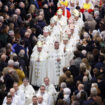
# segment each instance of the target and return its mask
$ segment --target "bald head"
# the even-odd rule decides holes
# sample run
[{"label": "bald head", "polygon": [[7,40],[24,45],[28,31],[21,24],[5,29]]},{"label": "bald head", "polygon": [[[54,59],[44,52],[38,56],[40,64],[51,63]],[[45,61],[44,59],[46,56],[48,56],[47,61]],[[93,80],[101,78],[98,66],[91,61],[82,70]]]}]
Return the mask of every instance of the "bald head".
[{"label": "bald head", "polygon": [[12,88],[10,90],[10,95],[13,97],[15,94],[15,90],[16,89]]},{"label": "bald head", "polygon": [[15,11],[16,14],[19,15],[21,14],[21,12],[19,8],[18,7]]},{"label": "bald head", "polygon": [[5,61],[6,60],[6,56],[7,55],[3,54],[1,56],[1,61]]},{"label": "bald head", "polygon": [[43,101],[43,97],[42,96],[38,96],[38,103],[42,103]]}]

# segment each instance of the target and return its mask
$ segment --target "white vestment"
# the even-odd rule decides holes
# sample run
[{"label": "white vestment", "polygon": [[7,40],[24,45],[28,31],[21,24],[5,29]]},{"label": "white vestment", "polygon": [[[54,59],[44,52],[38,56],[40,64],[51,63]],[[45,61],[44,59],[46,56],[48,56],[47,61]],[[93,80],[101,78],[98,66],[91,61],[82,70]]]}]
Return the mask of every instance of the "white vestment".
[{"label": "white vestment", "polygon": [[62,42],[60,46],[60,49],[64,49],[64,59],[65,57],[64,66],[66,67],[70,66],[70,61],[71,51],[71,47],[70,47],[68,42],[65,46],[63,42]]},{"label": "white vestment", "polygon": [[[19,105],[19,98],[16,94],[13,98],[12,96],[12,103],[16,105]],[[7,102],[7,97],[5,97],[3,101],[3,104],[6,104]]]},{"label": "white vestment", "polygon": [[51,97],[52,95],[52,105],[54,105],[54,104],[56,100],[57,92],[53,84],[49,84],[47,87],[44,83],[43,85],[45,86],[47,94],[48,93]]},{"label": "white vestment", "polygon": [[64,29],[67,24],[67,17],[66,17],[62,15],[63,16],[59,19],[57,15],[57,24],[59,24],[61,26],[62,30]]},{"label": "white vestment", "polygon": [[38,98],[38,96],[42,96],[43,98],[43,102],[47,104],[45,105],[52,105],[52,98],[45,90],[45,93],[43,94],[41,94],[40,90],[39,90],[36,95]]},{"label": "white vestment", "polygon": [[[3,103],[5,104],[1,104],[4,105],[8,105],[7,103]],[[10,105],[17,105],[13,103],[12,103]]]},{"label": "white vestment", "polygon": [[44,102],[40,103],[37,104],[39,105],[48,105]]},{"label": "white vestment", "polygon": [[[37,51],[37,48],[36,51],[33,52],[31,56],[30,63],[30,72],[29,79],[32,85],[36,86],[40,86],[43,82],[43,79],[46,77],[47,73],[46,75],[47,71],[47,66],[48,58],[47,60],[48,57],[46,52],[42,50],[40,53]],[[39,62],[38,60],[39,58]]]},{"label": "white vestment", "polygon": [[35,94],[34,88],[29,84],[25,87],[23,84],[19,86],[19,91],[23,92],[25,96],[25,105],[30,105],[28,104],[32,103],[32,98]]},{"label": "white vestment", "polygon": [[[58,85],[59,77],[62,73],[62,68],[63,70],[65,60],[64,59],[64,55],[63,50],[59,49],[54,49],[54,47],[52,51],[49,55],[48,62],[48,76],[50,80],[51,84]],[[60,61],[57,61],[57,59],[60,59]]]},{"label": "white vestment", "polygon": [[14,93],[19,97],[19,105],[25,105],[25,93],[21,90],[18,89],[18,91]]}]

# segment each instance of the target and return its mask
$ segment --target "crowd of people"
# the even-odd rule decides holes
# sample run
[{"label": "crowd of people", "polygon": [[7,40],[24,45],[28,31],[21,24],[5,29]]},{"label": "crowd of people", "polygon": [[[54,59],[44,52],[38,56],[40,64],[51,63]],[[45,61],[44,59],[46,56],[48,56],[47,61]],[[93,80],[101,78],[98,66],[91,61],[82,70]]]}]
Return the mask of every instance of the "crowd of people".
[{"label": "crowd of people", "polygon": [[0,0],[0,105],[104,105],[105,103],[105,48],[105,0],[43,0]]}]

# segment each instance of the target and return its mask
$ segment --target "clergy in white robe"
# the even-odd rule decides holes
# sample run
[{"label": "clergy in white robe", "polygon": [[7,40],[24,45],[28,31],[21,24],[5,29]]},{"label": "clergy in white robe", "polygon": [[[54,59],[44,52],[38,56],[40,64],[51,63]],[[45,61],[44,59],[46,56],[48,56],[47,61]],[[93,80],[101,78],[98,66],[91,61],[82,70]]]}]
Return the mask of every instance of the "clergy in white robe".
[{"label": "clergy in white robe", "polygon": [[64,66],[64,54],[63,49],[60,49],[59,45],[59,41],[55,41],[53,49],[51,53],[49,53],[48,62],[48,76],[50,80],[51,84],[58,85],[59,76],[62,74],[62,69]]},{"label": "clergy in white robe", "polygon": [[57,19],[57,24],[59,24],[60,25],[63,30],[67,24],[67,17],[63,16],[62,13],[63,13],[62,9],[59,9],[57,12],[57,17],[56,15]]},{"label": "clergy in white robe", "polygon": [[[11,88],[9,93],[7,94],[12,96],[12,103],[16,104],[14,105],[19,105],[19,98],[15,93],[15,89],[13,88]],[[9,98],[5,97],[3,101],[3,104],[6,104],[7,103],[7,99]]]},{"label": "clergy in white robe", "polygon": [[51,97],[52,95],[52,104],[54,105],[54,104],[56,100],[57,92],[53,84],[51,84],[49,78],[47,77],[45,78],[44,79],[44,85],[43,83],[44,87],[45,85],[46,91]]},{"label": "clergy in white robe", "polygon": [[49,105],[45,103],[42,96],[38,96],[38,105]]},{"label": "clergy in white robe", "polygon": [[2,104],[3,105],[16,105],[14,102],[13,104],[12,97],[11,95],[7,95],[6,98],[7,102]]},{"label": "clergy in white robe", "polygon": [[65,61],[64,67],[66,67],[70,66],[69,63],[70,65],[69,61],[70,63],[70,53],[71,55],[70,51],[71,53],[71,47],[70,49],[68,41],[69,39],[67,34],[64,34],[62,44],[61,42],[60,49],[63,49],[64,53]]},{"label": "clergy in white robe", "polygon": [[32,101],[32,103],[28,105],[38,105],[38,98],[35,96],[33,96]]},{"label": "clergy in white robe", "polygon": [[47,74],[47,70],[48,56],[46,55],[48,55],[44,49],[43,51],[42,44],[43,43],[39,42],[37,44],[37,49],[32,53],[30,61],[30,73],[29,77],[31,84],[35,86],[39,86],[40,88],[40,86],[43,82],[43,80],[46,76]]},{"label": "clergy in white robe", "polygon": [[47,105],[52,105],[52,96],[51,96],[47,93],[44,85],[41,85],[39,90],[38,91],[36,95],[38,97],[42,96],[43,98],[43,102]]},{"label": "clergy in white robe", "polygon": [[16,81],[13,85],[13,87],[15,90],[15,95],[17,95],[19,99],[19,100],[18,104],[21,105],[25,105],[25,95],[23,91],[19,90],[18,82],[17,84]]},{"label": "clergy in white robe", "polygon": [[25,96],[25,105],[30,105],[28,104],[32,103],[32,98],[35,94],[35,91],[33,87],[32,86],[31,84],[30,86],[28,79],[26,77],[23,81],[23,84],[19,86],[19,91],[23,92]]}]

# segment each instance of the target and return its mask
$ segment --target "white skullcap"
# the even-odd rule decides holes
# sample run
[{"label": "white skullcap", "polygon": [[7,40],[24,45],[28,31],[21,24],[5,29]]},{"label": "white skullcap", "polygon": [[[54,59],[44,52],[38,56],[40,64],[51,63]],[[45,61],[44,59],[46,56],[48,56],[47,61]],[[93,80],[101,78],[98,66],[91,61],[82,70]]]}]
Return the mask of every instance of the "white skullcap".
[{"label": "white skullcap", "polygon": [[62,9],[58,9],[57,14],[58,15],[62,15],[63,12]]},{"label": "white skullcap", "polygon": [[37,43],[37,47],[42,47],[43,45],[41,41],[38,41]]},{"label": "white skullcap", "polygon": [[12,65],[13,66],[14,65],[14,61],[10,59],[8,62],[8,65]]},{"label": "white skullcap", "polygon": [[70,95],[71,94],[71,90],[68,88],[64,88],[63,90],[65,95]]}]

